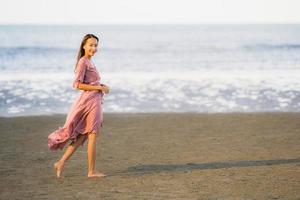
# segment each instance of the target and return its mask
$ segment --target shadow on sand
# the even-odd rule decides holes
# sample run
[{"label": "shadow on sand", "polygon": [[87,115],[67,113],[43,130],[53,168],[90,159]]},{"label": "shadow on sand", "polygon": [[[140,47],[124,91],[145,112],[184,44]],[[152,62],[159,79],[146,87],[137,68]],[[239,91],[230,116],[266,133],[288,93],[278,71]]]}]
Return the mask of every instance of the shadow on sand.
[{"label": "shadow on sand", "polygon": [[175,164],[166,164],[144,165],[138,165],[127,168],[127,170],[115,172],[110,175],[111,176],[124,175],[139,175],[155,173],[164,172],[170,172],[181,171],[185,172],[195,170],[221,169],[225,168],[242,167],[250,167],[263,166],[276,165],[283,164],[298,163],[300,162],[300,158],[296,158],[298,159],[287,159],[265,160],[258,160],[236,161],[219,162],[203,163],[197,163]]}]

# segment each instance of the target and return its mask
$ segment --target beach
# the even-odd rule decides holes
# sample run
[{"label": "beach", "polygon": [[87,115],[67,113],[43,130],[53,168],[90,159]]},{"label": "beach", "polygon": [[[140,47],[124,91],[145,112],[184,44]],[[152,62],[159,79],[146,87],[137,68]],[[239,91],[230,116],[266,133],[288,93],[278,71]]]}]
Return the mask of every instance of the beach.
[{"label": "beach", "polygon": [[56,129],[64,124],[66,115],[14,117],[8,118],[0,117],[0,129],[1,133],[0,144],[1,169],[0,178],[0,199],[149,199],[300,199],[300,113],[274,112],[267,113],[104,113],[104,121],[103,128],[97,140],[97,148],[96,169],[108,175],[103,178],[87,178],[87,142],[77,150],[66,164],[62,173],[65,178],[57,179],[53,170],[53,163],[60,158],[65,149],[52,152],[47,147],[47,136]]}]

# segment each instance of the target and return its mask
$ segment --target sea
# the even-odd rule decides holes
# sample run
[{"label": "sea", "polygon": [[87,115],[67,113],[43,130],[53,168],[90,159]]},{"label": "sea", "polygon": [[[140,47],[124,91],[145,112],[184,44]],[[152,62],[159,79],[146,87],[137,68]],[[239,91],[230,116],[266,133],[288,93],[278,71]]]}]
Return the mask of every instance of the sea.
[{"label": "sea", "polygon": [[0,115],[6,117],[17,116],[40,115],[67,114],[76,98],[82,91],[74,89],[72,85],[77,54],[83,36],[89,32],[99,37],[98,51],[92,58],[101,77],[101,82],[110,86],[110,93],[104,96],[103,111],[107,113],[126,113],[181,112],[210,113],[246,112],[300,112],[300,24],[242,24],[238,25],[196,24],[183,25],[165,24],[107,25],[0,25]]}]

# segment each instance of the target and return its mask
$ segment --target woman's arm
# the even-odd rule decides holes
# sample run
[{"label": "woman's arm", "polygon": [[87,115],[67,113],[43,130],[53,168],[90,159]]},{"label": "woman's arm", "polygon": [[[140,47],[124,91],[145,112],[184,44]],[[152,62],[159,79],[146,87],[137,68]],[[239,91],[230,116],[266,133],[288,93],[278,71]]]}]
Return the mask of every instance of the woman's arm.
[{"label": "woman's arm", "polygon": [[101,90],[102,92],[103,88],[104,87],[96,85],[92,85],[81,83],[79,83],[77,88],[80,90],[89,90],[87,91],[96,90]]},{"label": "woman's arm", "polygon": [[98,90],[99,92],[101,91],[105,93],[106,94],[110,93],[109,92],[109,88],[107,86],[103,85],[95,85],[97,86],[81,83],[79,81],[78,85],[79,86],[75,88],[82,90],[89,90],[87,91],[94,90]]}]

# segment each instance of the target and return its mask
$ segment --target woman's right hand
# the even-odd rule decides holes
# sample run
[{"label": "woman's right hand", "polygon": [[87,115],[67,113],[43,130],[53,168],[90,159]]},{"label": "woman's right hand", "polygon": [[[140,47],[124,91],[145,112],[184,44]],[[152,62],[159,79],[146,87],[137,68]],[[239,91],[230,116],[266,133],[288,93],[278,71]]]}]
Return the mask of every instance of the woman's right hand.
[{"label": "woman's right hand", "polygon": [[110,93],[109,92],[109,88],[105,85],[103,85],[102,84],[101,89],[100,91],[104,92],[106,94]]}]

